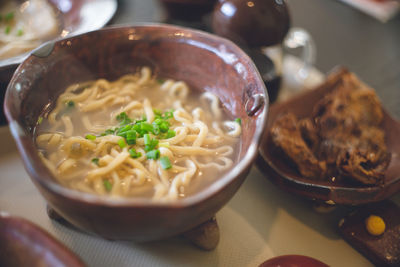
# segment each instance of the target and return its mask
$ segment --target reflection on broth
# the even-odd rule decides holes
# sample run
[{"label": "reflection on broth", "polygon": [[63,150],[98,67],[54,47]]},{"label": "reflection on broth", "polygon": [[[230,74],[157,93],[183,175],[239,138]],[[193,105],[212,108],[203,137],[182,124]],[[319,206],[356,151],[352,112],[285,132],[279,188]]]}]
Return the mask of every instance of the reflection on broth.
[{"label": "reflection on broth", "polygon": [[38,46],[42,43],[57,36],[60,30],[60,25],[58,21],[54,10],[46,0],[32,0],[28,1],[1,1],[0,6],[0,60],[16,56],[31,50]]},{"label": "reflection on broth", "polygon": [[170,80],[162,81],[153,77],[149,68],[143,67],[140,72],[132,75],[126,75],[115,81],[100,80],[70,86],[59,98],[53,111],[45,119],[39,118],[36,141],[42,160],[61,184],[74,189],[94,194],[133,197],[147,197],[156,200],[175,200],[202,189],[219,177],[233,165],[235,158],[235,152],[241,133],[240,119],[228,120],[220,106],[219,99],[214,95],[208,92],[198,95],[192,93],[184,82]]}]

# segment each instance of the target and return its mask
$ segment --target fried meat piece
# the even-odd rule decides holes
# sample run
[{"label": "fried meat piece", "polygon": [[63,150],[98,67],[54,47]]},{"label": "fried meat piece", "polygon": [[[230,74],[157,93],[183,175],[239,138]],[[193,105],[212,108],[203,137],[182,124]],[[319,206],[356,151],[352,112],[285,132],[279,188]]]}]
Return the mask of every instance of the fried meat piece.
[{"label": "fried meat piece", "polygon": [[271,135],[273,143],[285,153],[296,165],[299,171],[304,177],[318,179],[324,179],[326,171],[326,164],[318,160],[307,145],[302,136],[299,128],[297,124],[298,122],[296,118],[292,113],[288,113],[277,119],[271,129]]},{"label": "fried meat piece", "polygon": [[369,185],[378,184],[383,184],[386,169],[389,165],[391,159],[391,155],[387,150],[384,140],[384,132],[376,127],[370,127],[362,132],[361,136],[354,141],[338,156],[337,165],[339,172],[344,176],[355,180],[361,183]]},{"label": "fried meat piece", "polygon": [[390,162],[391,155],[386,149],[384,131],[378,128],[383,119],[383,113],[380,102],[374,91],[361,82],[354,74],[348,73],[342,75],[331,92],[323,97],[316,105],[310,118],[306,118],[299,120],[292,114],[287,114],[275,121],[271,130],[272,140],[276,146],[281,148],[284,152],[296,165],[299,171],[304,177],[316,179],[323,177],[327,178],[335,176],[343,177],[367,185],[382,184],[385,176],[385,172]]},{"label": "fried meat piece", "polygon": [[380,155],[366,150],[356,149],[352,151],[346,151],[338,157],[337,165],[341,174],[345,177],[355,180],[363,184],[370,185],[376,185],[383,184],[386,170],[390,162],[391,154],[386,152],[380,152]]}]

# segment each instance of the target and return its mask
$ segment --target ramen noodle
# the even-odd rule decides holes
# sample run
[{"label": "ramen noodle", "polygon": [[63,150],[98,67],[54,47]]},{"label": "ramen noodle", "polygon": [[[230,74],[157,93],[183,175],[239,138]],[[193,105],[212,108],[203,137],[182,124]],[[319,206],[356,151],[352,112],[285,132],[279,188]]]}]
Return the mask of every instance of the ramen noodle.
[{"label": "ramen noodle", "polygon": [[206,187],[234,165],[236,148],[241,134],[241,119],[228,120],[220,105],[219,100],[214,94],[207,92],[200,95],[192,93],[184,82],[171,80],[158,80],[152,76],[150,68],[144,67],[138,73],[126,75],[115,81],[108,81],[104,79],[69,86],[64,93],[59,96],[56,106],[44,119],[40,118],[38,122],[36,143],[39,149],[39,154],[45,164],[62,185],[81,191],[95,194],[128,197],[147,197],[161,201],[178,199]]}]

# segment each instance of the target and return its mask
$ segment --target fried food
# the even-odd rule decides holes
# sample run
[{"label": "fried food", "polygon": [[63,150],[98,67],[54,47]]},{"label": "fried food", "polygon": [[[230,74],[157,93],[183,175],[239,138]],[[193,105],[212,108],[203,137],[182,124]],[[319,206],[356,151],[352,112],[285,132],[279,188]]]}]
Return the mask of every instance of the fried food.
[{"label": "fried food", "polygon": [[380,102],[373,90],[364,84],[352,73],[345,73],[341,78],[330,93],[324,96],[314,107],[311,117],[299,119],[290,113],[284,114],[275,121],[270,131],[273,144],[288,158],[293,162],[302,176],[312,179],[330,179],[334,177],[367,185],[375,185],[384,183],[385,172],[390,162],[391,155],[386,149],[384,132],[379,128],[383,118],[383,114]]}]

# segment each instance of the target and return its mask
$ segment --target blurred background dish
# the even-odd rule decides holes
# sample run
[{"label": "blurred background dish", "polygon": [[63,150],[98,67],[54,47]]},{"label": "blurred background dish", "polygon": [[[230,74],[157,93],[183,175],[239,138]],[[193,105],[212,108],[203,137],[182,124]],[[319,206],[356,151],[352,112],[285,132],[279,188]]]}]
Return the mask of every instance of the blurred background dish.
[{"label": "blurred background dish", "polygon": [[[327,180],[320,177],[313,179],[303,177],[290,162],[288,158],[279,157],[278,151],[274,147],[272,143],[270,130],[275,121],[283,114],[291,113],[295,114],[297,118],[302,118],[309,117],[314,111],[317,102],[335,89],[335,85],[339,83],[344,75],[349,73],[347,69],[339,68],[334,71],[327,79],[324,83],[309,91],[304,92],[286,101],[276,103],[271,106],[266,129],[260,149],[260,156],[257,161],[258,167],[266,173],[266,176],[282,189],[309,199],[325,202],[332,204],[357,205],[381,201],[394,195],[400,190],[400,163],[397,155],[400,150],[400,143],[397,137],[400,133],[400,123],[397,121],[382,107],[383,118],[379,125],[383,130],[385,134],[385,141],[387,149],[392,155],[389,166],[386,171],[383,184],[366,185],[362,185],[355,183],[348,183],[335,177]],[[299,143],[297,148],[300,149]]]},{"label": "blurred background dish", "polygon": [[64,245],[57,240],[43,229],[27,220],[20,217],[16,217],[0,211],[0,243],[2,246],[0,253],[0,266],[22,266],[43,267],[60,266],[83,267],[85,266],[81,259],[72,252]]},{"label": "blurred background dish", "polygon": [[[2,23],[5,30],[0,36],[5,38],[11,36],[24,38],[32,34],[37,36],[31,38],[36,46],[45,41],[56,38],[60,38],[98,29],[104,26],[112,17],[117,9],[117,0],[99,0],[95,1],[91,0],[35,0],[19,1],[9,0],[1,4],[3,16]],[[28,55],[19,53],[17,55],[13,52],[8,52],[7,56],[0,53],[0,71],[7,66],[20,63]],[[6,17],[10,17],[10,23],[7,22]],[[38,17],[37,14],[39,11],[43,12]],[[29,28],[30,29],[23,28],[24,26]],[[2,42],[8,42],[2,39]],[[44,26],[49,28],[43,29]],[[32,33],[28,30],[35,31]]]},{"label": "blurred background dish", "polygon": [[[98,29],[104,26],[113,16],[117,9],[117,0],[45,0],[35,1],[36,5],[33,9],[30,1],[23,1],[9,0],[1,3],[0,7],[3,7],[3,13],[4,19],[0,23],[0,29],[6,31],[0,34],[2,36],[9,36],[13,35],[16,39],[21,38],[30,39],[25,37],[30,34],[27,30],[22,28],[24,25],[37,24],[32,30],[39,31],[40,38],[32,37],[34,44],[32,47],[32,40],[23,43],[19,42],[10,42],[7,49],[12,52],[15,47],[11,45],[23,46],[22,54],[15,52],[12,57],[0,56],[0,101],[3,103],[5,91],[8,83],[17,67],[28,54],[26,51],[45,41],[55,38],[62,38],[66,36],[70,36]],[[42,19],[46,19],[45,25],[49,24],[48,19],[52,21],[53,26],[42,32]],[[47,9],[46,16],[36,16],[36,12],[42,8]],[[0,126],[6,123],[3,112],[0,112]],[[24,22],[17,22],[19,18],[23,18]],[[29,13],[29,5],[32,9],[32,13]],[[5,41],[1,37],[0,45]],[[27,11],[31,18],[27,18]],[[9,17],[8,22],[4,17]],[[10,33],[6,34],[9,29]]]}]

